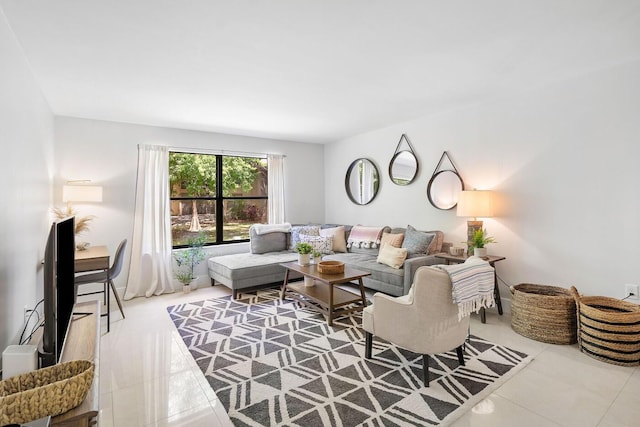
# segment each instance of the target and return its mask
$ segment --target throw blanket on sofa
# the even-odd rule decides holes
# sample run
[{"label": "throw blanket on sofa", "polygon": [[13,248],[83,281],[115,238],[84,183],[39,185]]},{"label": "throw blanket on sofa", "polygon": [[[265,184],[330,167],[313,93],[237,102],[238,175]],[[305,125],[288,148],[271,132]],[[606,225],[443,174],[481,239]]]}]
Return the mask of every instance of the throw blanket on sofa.
[{"label": "throw blanket on sofa", "polygon": [[291,229],[291,224],[287,223],[281,224],[255,224],[253,225],[255,232],[259,235],[276,232],[289,232]]},{"label": "throw blanket on sofa", "polygon": [[478,312],[482,307],[487,308],[491,307],[495,304],[494,295],[494,269],[485,261],[480,258],[474,257],[470,257],[465,263],[453,265],[439,265],[435,267],[443,270],[449,274],[452,285],[452,292],[453,302],[458,305],[458,318],[460,319],[471,314],[471,312]]},{"label": "throw blanket on sofa", "polygon": [[368,248],[375,249],[380,245],[381,234],[384,227],[368,227],[356,225],[351,230],[347,244],[348,248],[354,247],[363,248]]}]

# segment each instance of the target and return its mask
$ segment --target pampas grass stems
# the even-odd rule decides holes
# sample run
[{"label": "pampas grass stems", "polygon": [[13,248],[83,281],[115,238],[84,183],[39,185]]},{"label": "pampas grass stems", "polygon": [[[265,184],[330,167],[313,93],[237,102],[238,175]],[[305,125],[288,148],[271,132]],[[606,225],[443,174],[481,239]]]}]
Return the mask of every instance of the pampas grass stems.
[{"label": "pampas grass stems", "polygon": [[81,217],[77,215],[77,212],[70,203],[64,208],[59,208],[55,207],[51,209],[53,213],[57,219],[61,219],[66,218],[71,216],[75,216],[75,233],[76,235],[84,232],[89,231],[89,223],[96,217],[92,215]]}]

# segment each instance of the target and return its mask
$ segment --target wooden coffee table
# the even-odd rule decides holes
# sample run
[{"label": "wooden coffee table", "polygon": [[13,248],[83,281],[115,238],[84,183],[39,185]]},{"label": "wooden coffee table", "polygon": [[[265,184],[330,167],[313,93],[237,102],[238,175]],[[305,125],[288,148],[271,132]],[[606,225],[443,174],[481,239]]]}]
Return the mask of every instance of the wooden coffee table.
[{"label": "wooden coffee table", "polygon": [[[327,320],[328,325],[332,327],[333,321],[336,317],[362,310],[367,305],[362,278],[371,274],[371,273],[350,268],[346,266],[344,273],[336,274],[327,274],[319,273],[315,264],[304,266],[300,265],[295,261],[281,264],[286,270],[285,276],[281,292],[281,299],[288,297],[296,300],[307,306],[316,310],[323,314]],[[289,271],[294,271],[314,280],[314,286],[305,286],[304,282],[289,283]],[[359,284],[360,295],[334,286],[346,283]]]}]

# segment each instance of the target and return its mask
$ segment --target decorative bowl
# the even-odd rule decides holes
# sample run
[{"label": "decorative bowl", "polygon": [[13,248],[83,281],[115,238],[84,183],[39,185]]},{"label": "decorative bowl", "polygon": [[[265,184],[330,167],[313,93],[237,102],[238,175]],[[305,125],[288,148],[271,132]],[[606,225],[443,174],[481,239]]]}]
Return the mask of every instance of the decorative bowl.
[{"label": "decorative bowl", "polygon": [[462,256],[464,253],[464,248],[460,247],[451,247],[449,250],[451,255],[454,256]]},{"label": "decorative bowl", "polygon": [[332,261],[329,260],[325,261],[320,261],[317,266],[318,272],[325,274],[339,274],[344,273],[344,262],[338,261]]}]

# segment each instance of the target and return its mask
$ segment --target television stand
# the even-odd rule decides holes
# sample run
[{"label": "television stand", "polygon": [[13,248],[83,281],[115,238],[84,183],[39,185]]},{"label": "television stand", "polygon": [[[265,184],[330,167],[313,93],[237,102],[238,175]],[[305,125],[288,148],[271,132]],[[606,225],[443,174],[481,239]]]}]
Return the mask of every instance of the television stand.
[{"label": "television stand", "polygon": [[100,302],[96,300],[75,304],[62,350],[59,363],[74,360],[89,360],[94,362],[94,373],[93,382],[86,397],[82,403],[69,411],[51,418],[50,426],[71,427],[85,427],[97,425],[97,418],[99,411],[99,359],[100,351],[99,347],[101,334],[100,329]]}]

